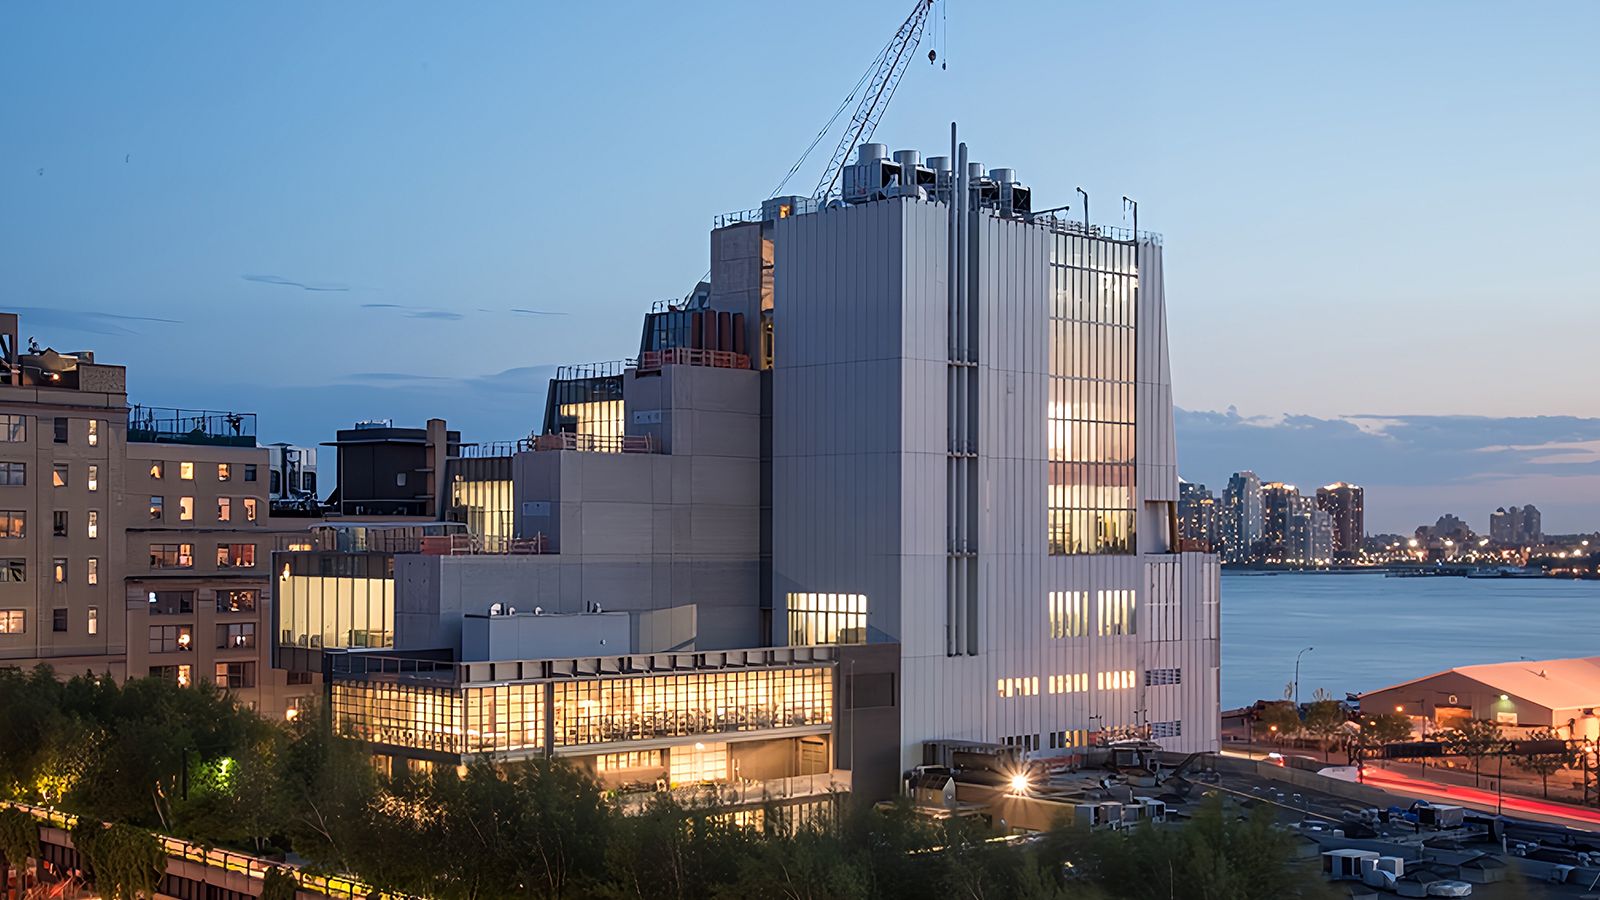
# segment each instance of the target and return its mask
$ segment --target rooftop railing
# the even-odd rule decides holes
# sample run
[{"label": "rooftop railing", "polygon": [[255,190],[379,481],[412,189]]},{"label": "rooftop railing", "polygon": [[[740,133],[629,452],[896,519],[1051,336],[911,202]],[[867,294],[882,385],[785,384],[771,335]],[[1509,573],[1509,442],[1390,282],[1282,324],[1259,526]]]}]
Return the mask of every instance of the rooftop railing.
[{"label": "rooftop railing", "polygon": [[249,413],[142,406],[137,404],[129,407],[127,441],[143,443],[168,443],[239,447],[254,447],[256,443],[256,414]]},{"label": "rooftop railing", "polygon": [[661,351],[647,351],[641,354],[638,364],[638,372],[643,373],[659,371],[664,365],[688,365],[721,368],[750,369],[750,356],[729,351],[688,348],[672,348]]},{"label": "rooftop railing", "polygon": [[424,675],[431,681],[442,679],[459,686],[485,682],[495,683],[546,680],[569,680],[614,676],[679,674],[735,670],[829,666],[837,659],[837,647],[822,645],[805,645],[731,650],[666,652],[593,657],[455,662],[415,652],[335,649],[327,649],[332,674],[358,678],[367,675]]},{"label": "rooftop railing", "polygon": [[533,436],[520,443],[529,451],[558,451],[562,450],[586,452],[619,453],[655,453],[659,451],[651,435],[602,435],[562,432]]}]

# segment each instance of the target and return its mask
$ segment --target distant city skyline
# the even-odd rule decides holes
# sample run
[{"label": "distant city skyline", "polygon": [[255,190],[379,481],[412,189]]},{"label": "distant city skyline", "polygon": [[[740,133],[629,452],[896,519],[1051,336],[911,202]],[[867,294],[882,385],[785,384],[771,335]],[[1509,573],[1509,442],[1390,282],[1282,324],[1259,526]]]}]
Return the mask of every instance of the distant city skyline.
[{"label": "distant city skyline", "polygon": [[[390,417],[410,425],[436,414],[485,439],[515,437],[534,427],[553,367],[632,355],[607,326],[688,289],[706,269],[710,217],[768,193],[855,80],[910,2],[824,2],[797,8],[710,3],[599,16],[585,7],[478,3],[470,11],[402,4],[383,17],[340,5],[193,8],[177,21],[137,5],[16,9],[0,76],[15,86],[0,154],[0,267],[27,333],[64,348],[93,347],[130,366],[136,401],[258,410],[269,435],[318,442],[355,418]],[[1023,0],[1003,14],[1024,33],[1075,34],[1073,65],[1120,85],[1074,98],[1071,115],[1039,115],[1039,85],[1059,76],[1059,62],[1036,54],[997,59],[986,49],[990,10],[953,2],[933,41],[947,70],[916,59],[876,135],[894,148],[940,146],[954,118],[989,166],[1014,166],[1042,205],[1077,203],[1081,184],[1099,221],[1122,225],[1121,195],[1143,199],[1140,224],[1168,236],[1173,374],[1184,476],[1220,486],[1239,467],[1313,487],[1343,477],[1368,487],[1368,528],[1402,532],[1452,510],[1483,529],[1496,506],[1535,502],[1554,533],[1600,524],[1600,406],[1565,387],[1600,320],[1589,242],[1597,212],[1569,198],[1600,193],[1597,120],[1571,114],[1600,73],[1585,41],[1600,23],[1600,6],[1570,1],[1530,10],[1482,3],[1322,8],[1233,4],[1082,7]],[[1537,239],[1545,264],[1530,270],[1497,225]],[[761,78],[733,78],[706,59],[759,57]],[[653,223],[646,241],[627,224],[644,216]]]}]

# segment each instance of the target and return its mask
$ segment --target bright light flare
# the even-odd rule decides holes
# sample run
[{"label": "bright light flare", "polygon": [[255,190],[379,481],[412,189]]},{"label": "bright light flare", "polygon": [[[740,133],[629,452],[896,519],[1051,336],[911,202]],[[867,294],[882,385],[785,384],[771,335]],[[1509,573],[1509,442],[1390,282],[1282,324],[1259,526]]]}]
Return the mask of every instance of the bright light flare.
[{"label": "bright light flare", "polygon": [[1019,772],[1011,776],[1010,781],[1010,786],[1012,791],[1019,794],[1026,793],[1031,785],[1029,777],[1024,773]]}]

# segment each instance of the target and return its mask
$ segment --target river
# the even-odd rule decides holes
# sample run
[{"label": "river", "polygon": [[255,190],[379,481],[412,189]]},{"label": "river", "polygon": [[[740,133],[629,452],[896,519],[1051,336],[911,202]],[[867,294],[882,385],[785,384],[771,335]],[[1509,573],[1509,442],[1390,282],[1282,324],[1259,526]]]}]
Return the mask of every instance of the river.
[{"label": "river", "polygon": [[1293,681],[1296,653],[1307,645],[1316,648],[1300,657],[1300,695],[1303,703],[1320,687],[1340,698],[1347,692],[1367,691],[1456,666],[1513,660],[1600,655],[1600,582],[1550,579],[1468,579],[1460,577],[1387,578],[1380,574],[1283,574],[1264,575],[1226,574],[1222,577],[1222,651],[1221,698],[1224,709],[1283,696],[1285,685]]}]

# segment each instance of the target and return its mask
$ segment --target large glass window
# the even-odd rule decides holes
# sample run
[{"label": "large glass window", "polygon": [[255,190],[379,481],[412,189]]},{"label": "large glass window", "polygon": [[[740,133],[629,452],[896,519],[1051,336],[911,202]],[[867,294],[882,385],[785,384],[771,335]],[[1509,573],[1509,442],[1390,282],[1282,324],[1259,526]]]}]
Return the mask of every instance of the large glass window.
[{"label": "large glass window", "polygon": [[490,552],[503,549],[514,535],[512,482],[508,480],[467,480],[458,475],[451,485],[451,505],[458,511],[470,534],[481,541]]},{"label": "large glass window", "polygon": [[1087,593],[1082,591],[1053,591],[1048,594],[1047,605],[1049,636],[1054,639],[1085,636],[1088,632],[1087,602]]},{"label": "large glass window", "polygon": [[866,642],[867,618],[867,598],[865,594],[789,593],[787,597],[789,644],[793,646],[828,644],[858,644]]},{"label": "large glass window", "polygon": [[220,624],[216,626],[218,649],[241,649],[254,648],[256,644],[255,624],[247,621],[242,623]]},{"label": "large glass window", "polygon": [[185,624],[183,625],[153,625],[148,628],[149,652],[154,653],[183,652],[191,650],[193,645],[192,626]]},{"label": "large glass window", "polygon": [[195,591],[189,591],[168,590],[166,591],[151,591],[147,593],[148,609],[150,615],[171,615],[192,613],[194,608]]},{"label": "large glass window", "polygon": [[1135,552],[1135,332],[1138,286],[1136,251],[1133,244],[1072,235],[1056,235],[1053,251],[1050,338],[1050,395],[1048,403],[1048,549],[1052,555],[1114,553],[1123,554]]},{"label": "large glass window", "polygon": [[154,678],[161,678],[172,681],[183,687],[187,687],[191,682],[191,667],[188,663],[178,665],[156,666],[148,668],[148,676]]},{"label": "large glass window", "polygon": [[152,543],[150,547],[150,568],[191,568],[193,564],[193,545],[188,543],[175,544],[171,543]]},{"label": "large glass window", "polygon": [[27,441],[26,417],[22,415],[10,414],[0,414],[0,442],[9,443],[21,443]]},{"label": "large glass window", "polygon": [[706,672],[697,674],[606,679],[554,684],[553,745],[560,747],[729,732],[823,725],[833,722],[832,672],[825,668]]},{"label": "large glass window", "polygon": [[26,559],[20,558],[0,559],[0,583],[26,583]]},{"label": "large glass window", "polygon": [[219,662],[214,665],[214,683],[219,687],[231,689],[251,688],[255,686],[255,677],[256,667],[254,662]]},{"label": "large glass window", "polygon": [[1136,606],[1136,593],[1132,590],[1104,590],[1097,593],[1098,617],[1098,635],[1103,636],[1128,635],[1137,633]]},{"label": "large glass window", "polygon": [[280,609],[280,645],[312,649],[333,648],[385,648],[393,646],[394,607],[394,585],[392,572],[386,570],[393,560],[382,556],[355,555],[350,557],[295,561],[299,563],[313,563],[328,574],[295,574],[290,562],[278,577],[276,599]]},{"label": "large glass window", "polygon": [[216,592],[215,599],[216,611],[221,613],[254,612],[257,608],[259,600],[259,591],[254,589],[243,589],[241,590],[220,590]]}]

